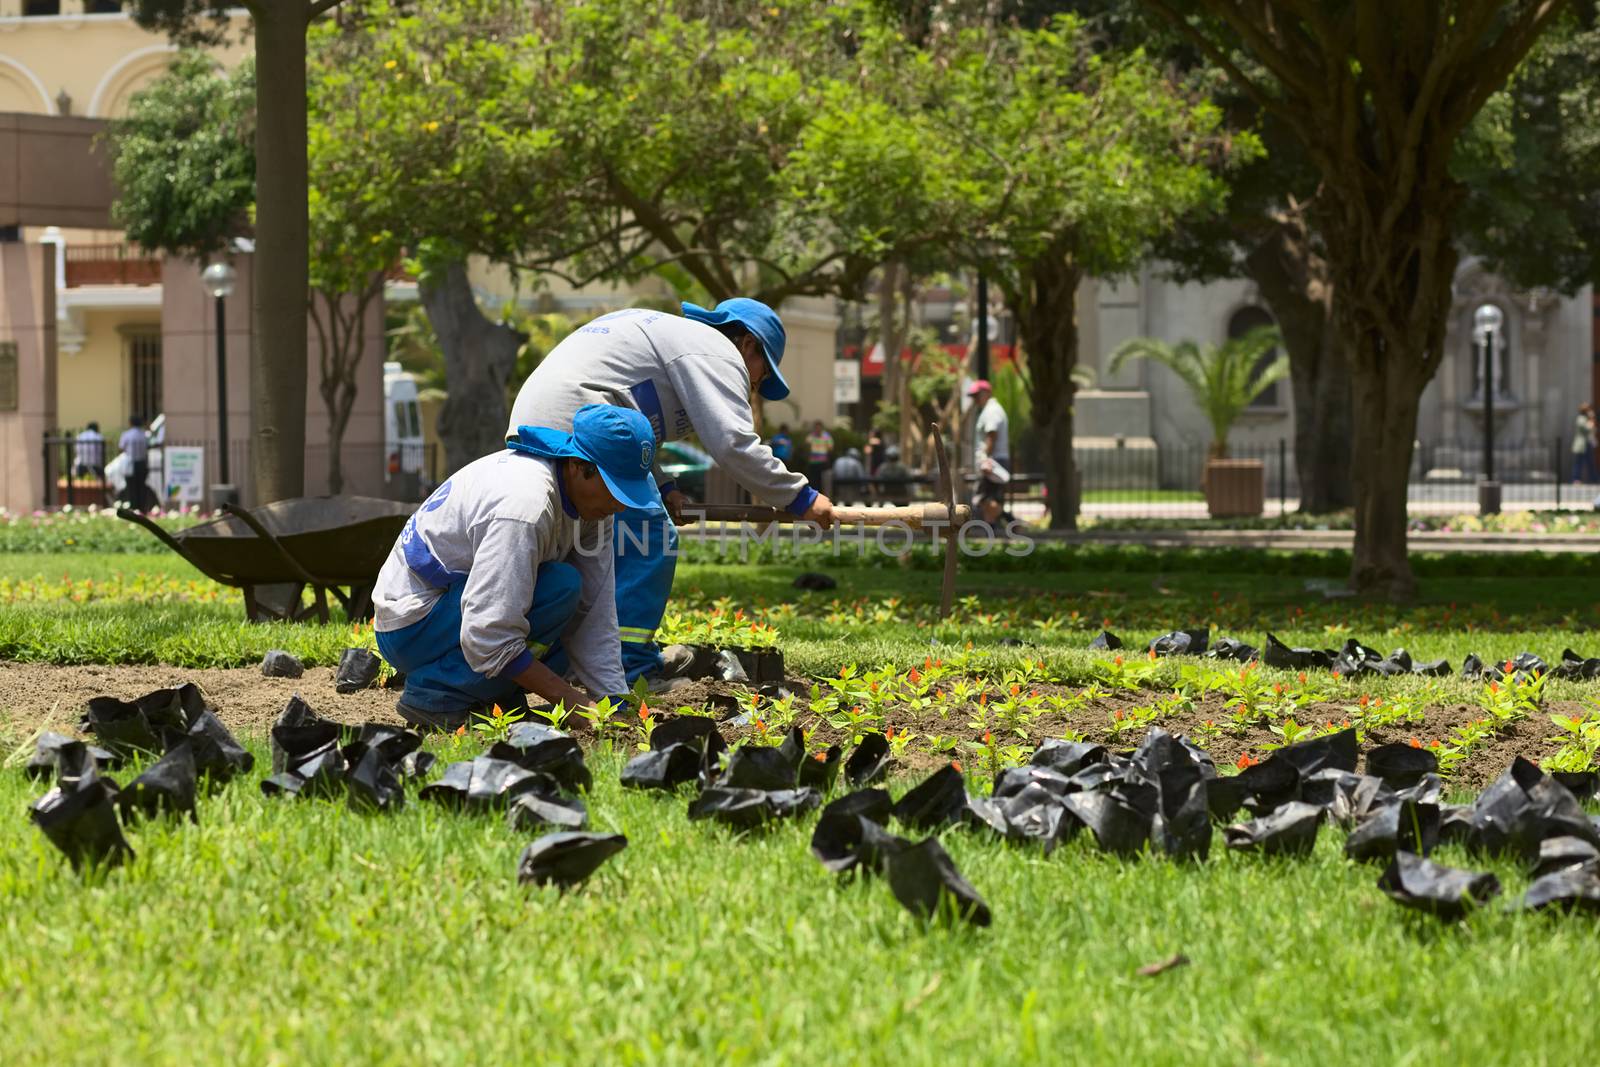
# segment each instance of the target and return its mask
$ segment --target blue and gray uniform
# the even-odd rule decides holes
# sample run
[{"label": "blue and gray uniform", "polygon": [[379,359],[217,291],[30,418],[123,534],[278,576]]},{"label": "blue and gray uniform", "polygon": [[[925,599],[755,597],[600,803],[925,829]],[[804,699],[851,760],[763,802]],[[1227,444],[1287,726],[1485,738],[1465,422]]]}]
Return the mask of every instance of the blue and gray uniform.
[{"label": "blue and gray uniform", "polygon": [[[509,433],[524,425],[569,427],[574,412],[585,404],[602,403],[635,408],[647,418],[658,442],[696,434],[717,465],[760,500],[798,515],[807,512],[817,495],[801,473],[790,471],[757,436],[750,398],[750,377],[738,349],[711,323],[731,321],[755,325],[773,366],[761,388],[768,399],[781,399],[787,392],[772,356],[782,359],[783,332],[774,312],[752,300],[732,300],[710,312],[685,304],[685,312],[703,321],[648,309],[626,309],[593,320],[566,338],[540,363],[521,388],[512,409]],[[630,509],[616,516],[616,587],[624,666],[630,679],[660,666],[654,638],[671,591],[678,538],[663,509],[650,511]],[[674,488],[658,469],[656,476],[663,496]],[[753,310],[761,319],[746,319]]]}]

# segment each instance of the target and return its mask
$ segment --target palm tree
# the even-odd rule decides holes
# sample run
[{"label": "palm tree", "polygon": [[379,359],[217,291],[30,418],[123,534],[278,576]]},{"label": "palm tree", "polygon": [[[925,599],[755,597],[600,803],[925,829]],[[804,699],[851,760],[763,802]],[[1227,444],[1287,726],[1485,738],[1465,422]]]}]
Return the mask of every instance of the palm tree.
[{"label": "palm tree", "polygon": [[1289,359],[1282,355],[1258,370],[1261,359],[1282,344],[1282,336],[1276,326],[1261,326],[1222,344],[1202,346],[1187,340],[1174,345],[1150,338],[1133,338],[1120,345],[1112,355],[1108,370],[1114,375],[1129,359],[1147,359],[1167,367],[1184,382],[1211,425],[1213,436],[1210,452],[1212,458],[1227,457],[1230,430],[1242,412],[1269,387],[1289,375]]}]

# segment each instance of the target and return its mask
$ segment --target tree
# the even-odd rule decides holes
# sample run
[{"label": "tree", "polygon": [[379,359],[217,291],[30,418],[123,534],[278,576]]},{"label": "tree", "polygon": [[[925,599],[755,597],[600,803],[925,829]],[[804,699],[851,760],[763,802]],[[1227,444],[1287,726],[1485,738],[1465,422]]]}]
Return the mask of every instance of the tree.
[{"label": "tree", "polygon": [[[865,73],[851,48],[867,16],[859,5],[793,0],[773,6],[743,6],[703,0],[640,4],[627,0],[506,5],[489,0],[450,0],[404,13],[374,2],[352,9],[346,19],[356,32],[316,34],[318,120],[331,131],[326,150],[387,161],[363,195],[418,254],[423,296],[451,370],[449,399],[440,421],[452,465],[498,444],[501,393],[521,339],[481,315],[468,283],[466,258],[477,254],[531,276],[550,275],[575,286],[658,275],[669,278],[686,298],[715,301],[740,293],[776,304],[793,296],[857,294],[878,262],[928,239],[929,227],[893,198],[921,169],[915,145],[895,142],[863,119]],[[868,191],[877,213],[868,226],[839,225],[830,196],[845,187]],[[846,149],[844,155],[823,155],[817,145]]]},{"label": "tree", "polygon": [[1152,240],[1188,212],[1219,206],[1226,186],[1217,172],[1254,151],[1252,138],[1226,136],[1216,107],[1180,92],[1142,52],[1100,53],[1076,20],[1062,18],[1045,29],[965,29],[933,39],[927,50],[903,56],[901,81],[916,85],[922,100],[911,105],[891,99],[891,109],[919,126],[914,143],[931,158],[922,194],[933,203],[922,213],[936,220],[954,219],[949,247],[959,260],[981,268],[995,281],[1015,319],[1027,366],[1033,420],[1044,455],[1053,527],[1072,528],[1076,522],[1077,497],[1072,444],[1077,347],[1076,294],[1085,276],[1112,277],[1131,270],[1148,255]]},{"label": "tree", "polygon": [[1130,359],[1148,360],[1169,368],[1184,384],[1212,427],[1211,458],[1225,458],[1228,454],[1228,441],[1232,426],[1253,401],[1267,389],[1290,374],[1288,356],[1280,356],[1263,368],[1261,360],[1281,345],[1282,336],[1277,327],[1263,326],[1221,344],[1201,346],[1187,339],[1173,346],[1152,338],[1133,338],[1121,344],[1112,354],[1109,367],[1114,374]]},{"label": "tree", "polygon": [[[1351,362],[1354,395],[1355,521],[1352,585],[1360,592],[1399,598],[1414,596],[1415,582],[1406,553],[1407,485],[1421,392],[1439,367],[1458,253],[1454,230],[1466,192],[1450,166],[1459,137],[1492,94],[1503,86],[1537,39],[1565,5],[1563,0],[1417,0],[1398,6],[1377,0],[1308,4],[1295,0],[1148,0],[1264,109],[1282,120],[1319,176],[1314,219],[1329,262],[1336,325]],[[1258,74],[1234,60],[1237,49],[1261,68]]]},{"label": "tree", "polygon": [[[317,18],[336,7],[341,0],[243,0],[250,17],[258,81],[255,136],[257,183],[255,264],[253,302],[258,331],[252,339],[250,389],[253,477],[256,494],[263,502],[303,495],[304,475],[307,356],[308,227],[307,198],[306,29]],[[225,39],[231,24],[229,11],[239,5],[224,0],[133,0],[130,11],[141,26],[162,31],[185,44],[216,44]]]},{"label": "tree", "polygon": [[[130,115],[112,126],[113,171],[119,194],[113,211],[132,239],[143,246],[202,261],[226,248],[231,238],[250,231],[256,191],[255,108],[257,92],[254,60],[246,59],[232,74],[220,71],[208,56],[193,51],[181,53],[168,73],[136,96]],[[384,270],[399,254],[392,236],[373,228],[362,210],[361,190],[371,177],[372,160],[364,166],[333,166],[317,172],[309,202],[312,261],[308,269],[312,289],[301,297],[319,337],[320,393],[329,417],[329,493],[343,490],[342,440],[356,396],[358,366],[366,345],[366,321],[373,301],[382,297]],[[264,270],[258,255],[255,271]]]}]

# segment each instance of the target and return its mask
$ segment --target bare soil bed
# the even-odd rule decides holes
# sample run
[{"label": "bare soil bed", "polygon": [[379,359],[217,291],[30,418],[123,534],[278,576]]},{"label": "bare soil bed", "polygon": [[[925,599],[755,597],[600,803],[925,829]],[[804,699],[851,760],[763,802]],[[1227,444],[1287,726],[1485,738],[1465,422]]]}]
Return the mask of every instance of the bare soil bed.
[{"label": "bare soil bed", "polygon": [[[299,693],[323,716],[344,722],[401,722],[394,710],[397,692],[376,688],[343,695],[335,692],[332,668],[311,668],[299,679],[264,678],[256,668],[194,670],[161,666],[62,666],[0,662],[0,734],[18,742],[42,727],[69,733],[75,727],[88,698],[104,694],[129,699],[159,688],[194,682],[201,687],[225,724],[243,736],[262,739],[292,694]],[[971,705],[920,718],[890,708],[886,720],[873,726],[917,734],[897,762],[903,771],[927,772],[954,757],[976,771],[980,761],[968,744],[982,739],[970,725]],[[1551,702],[1541,714],[1514,723],[1474,750],[1455,772],[1453,783],[1474,790],[1497,777],[1518,754],[1537,763],[1557,750],[1549,715],[1582,712],[1578,704]],[[1231,767],[1245,752],[1262,759],[1279,738],[1264,724],[1237,733],[1216,729],[1230,722],[1224,696],[1212,693],[1187,710],[1156,720],[1168,732],[1186,735],[1206,747],[1219,767]],[[1130,748],[1142,740],[1143,728],[1113,738],[1110,726],[1117,711],[1149,699],[1149,694],[1118,693],[1094,701],[1071,713],[1045,712],[1028,723],[1028,736],[997,736],[996,741],[1032,745],[1073,730],[1094,741]],[[1483,716],[1482,710],[1462,703],[1427,707],[1423,724],[1376,727],[1366,731],[1366,746],[1417,739],[1424,744],[1447,737],[1455,727]],[[734,701],[747,696],[746,686],[701,680],[651,699],[657,716],[669,716],[677,707],[715,704],[718,717],[729,718]],[[809,680],[791,677],[787,686],[798,695],[795,722],[813,731],[813,746],[847,740],[847,733],[812,714],[806,704]],[[1342,723],[1349,713],[1345,704],[1306,705],[1297,715],[1306,724]],[[954,753],[935,753],[924,741],[930,733],[956,737],[961,743]],[[722,731],[731,741],[754,728],[728,725]],[[582,736],[588,724],[573,718],[567,727]],[[1041,692],[1072,692],[1065,688],[1039,686]]]}]

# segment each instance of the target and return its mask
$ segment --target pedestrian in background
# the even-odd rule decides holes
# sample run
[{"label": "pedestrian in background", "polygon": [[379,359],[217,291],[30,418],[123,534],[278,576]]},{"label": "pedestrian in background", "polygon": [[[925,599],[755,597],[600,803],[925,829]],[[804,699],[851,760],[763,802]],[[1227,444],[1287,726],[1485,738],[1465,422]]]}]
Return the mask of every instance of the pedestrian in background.
[{"label": "pedestrian in background", "polygon": [[79,476],[92,475],[103,480],[105,463],[105,439],[96,421],[90,421],[84,430],[76,435],[74,443],[75,460],[74,473]]},{"label": "pedestrian in background", "polygon": [[143,511],[148,488],[149,464],[149,439],[143,427],[143,419],[136,414],[129,417],[129,426],[119,438],[119,448],[129,458],[130,470],[123,492],[123,498],[129,507],[137,511]]},{"label": "pedestrian in background", "polygon": [[1589,484],[1600,480],[1597,476],[1595,460],[1596,444],[1596,425],[1594,408],[1590,403],[1580,405],[1576,418],[1571,448],[1573,463],[1572,479],[1574,484]]},{"label": "pedestrian in background", "polygon": [[980,378],[969,386],[968,391],[977,413],[975,419],[974,465],[978,475],[975,509],[982,521],[994,527],[1004,515],[1004,500],[1005,488],[1010,479],[1008,416],[1000,403],[994,398],[991,383]]},{"label": "pedestrian in background", "polygon": [[793,447],[793,440],[787,424],[780,424],[777,432],[773,434],[769,441],[769,445],[775,457],[787,467],[792,469]]},{"label": "pedestrian in background", "polygon": [[820,487],[823,476],[828,471],[834,445],[833,438],[820,419],[814,421],[806,437],[807,461],[807,475],[814,487]]}]

